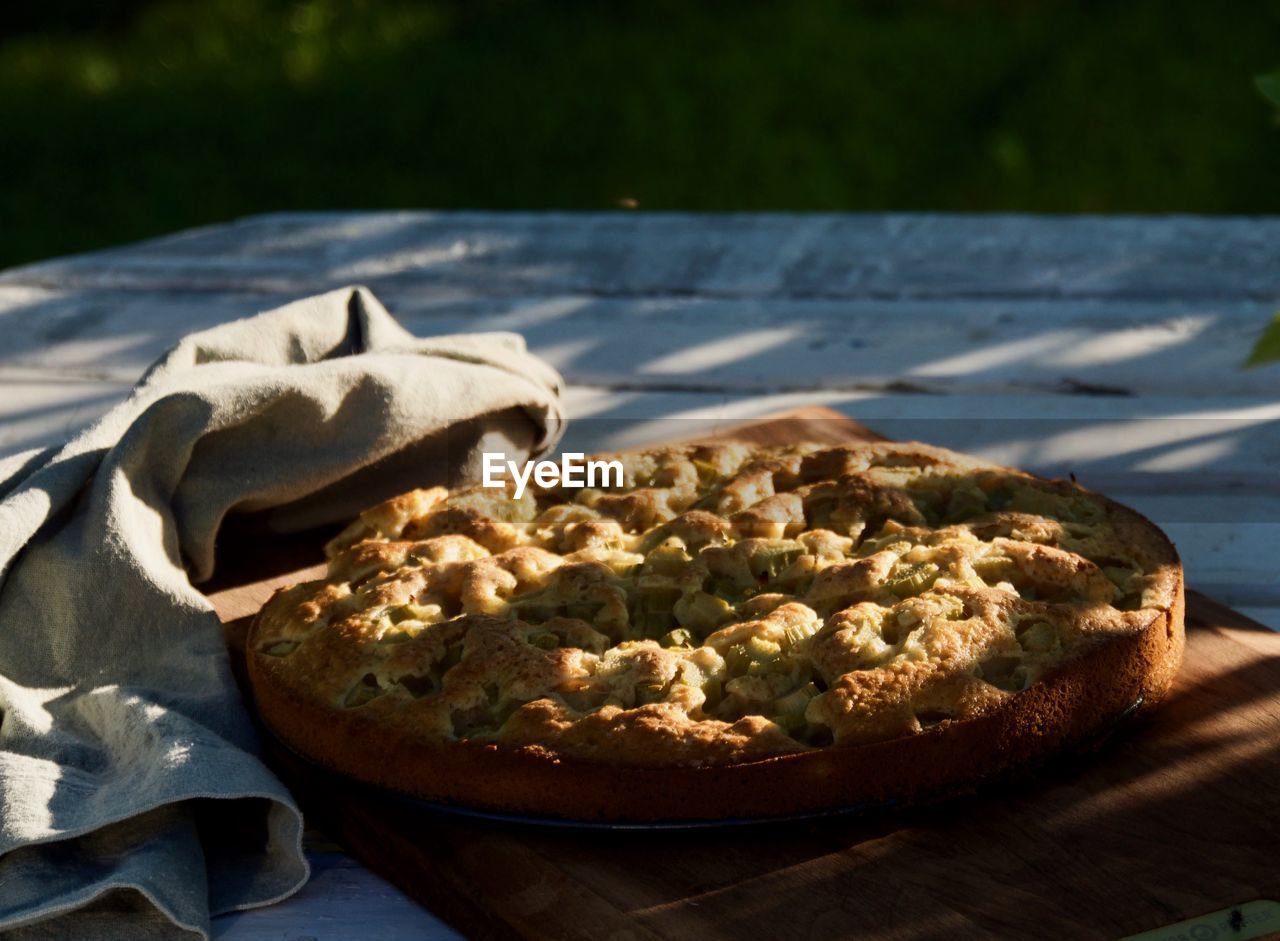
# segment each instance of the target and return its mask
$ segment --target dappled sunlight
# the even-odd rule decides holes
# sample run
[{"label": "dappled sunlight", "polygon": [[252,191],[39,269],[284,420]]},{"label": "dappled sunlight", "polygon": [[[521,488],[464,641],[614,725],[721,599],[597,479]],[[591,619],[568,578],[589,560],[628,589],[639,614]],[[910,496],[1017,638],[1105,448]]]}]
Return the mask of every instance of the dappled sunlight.
[{"label": "dappled sunlight", "polygon": [[0,445],[0,458],[26,449],[62,444],[77,432],[88,426],[111,407],[126,397],[130,388],[128,383],[82,379],[71,377],[50,382],[47,377],[5,376],[6,370],[0,370]]},{"label": "dappled sunlight", "polygon": [[1226,407],[1193,408],[1182,410],[1176,415],[1168,416],[1188,419],[1228,421],[1243,428],[1273,423],[1280,419],[1280,401],[1253,401],[1230,401]]},{"label": "dappled sunlight", "polygon": [[[811,280],[842,256],[815,235],[831,230],[855,250],[867,232],[818,217],[796,221],[803,238],[769,220],[740,245],[713,220],[689,217],[557,216],[399,212],[309,217],[275,215],[225,228],[190,233],[77,264],[81,283],[107,285],[125,267],[131,279],[220,278],[275,295],[268,302],[354,281],[365,282],[420,334],[506,328],[524,333],[534,353],[588,330],[603,337],[592,356],[560,361],[568,381],[594,384],[660,382],[676,378],[686,386],[762,393],[803,389],[849,390],[910,388],[932,392],[1023,391],[1106,395],[1256,395],[1272,385],[1265,370],[1237,371],[1270,307],[1255,299],[1229,314],[1148,300],[1042,297],[946,299],[865,296],[857,280],[838,280],[829,295],[810,296]],[[809,254],[783,263],[767,250],[790,239],[806,246]]]},{"label": "dappled sunlight", "polygon": [[5,321],[16,326],[15,319],[22,316],[25,311],[33,305],[44,304],[60,301],[68,297],[71,292],[65,289],[52,289],[42,286],[0,282],[0,321]]},{"label": "dappled sunlight", "polygon": [[887,330],[879,339],[897,345],[915,343],[916,360],[899,364],[900,373],[923,381],[930,380],[937,391],[989,389],[1028,389],[1090,395],[1199,395],[1208,397],[1269,394],[1275,385],[1265,373],[1240,369],[1258,331],[1270,315],[1269,304],[1251,302],[1230,312],[1188,312],[1182,305],[1130,304],[1120,301],[1071,303],[1057,300],[1028,304],[1020,313],[1005,312],[1002,330],[983,326],[967,327],[961,313],[946,318],[939,312],[927,331],[908,337]]},{"label": "dappled sunlight", "polygon": [[1177,345],[1196,342],[1212,327],[1217,318],[1211,315],[1198,315],[1176,318],[1158,323],[1116,330],[1104,330],[1089,336],[1078,336],[1075,342],[1066,346],[1059,353],[1047,357],[1047,362],[1057,366],[1076,367],[1091,367],[1103,364],[1120,362],[1149,355]]},{"label": "dappled sunlight", "polygon": [[[352,249],[371,243],[386,246],[389,240],[397,242],[421,213],[382,212],[374,218],[359,218],[347,213],[310,212],[305,221],[277,212],[240,220],[232,224],[246,261],[252,262],[255,258],[273,259],[293,255],[318,255],[328,259],[344,259]],[[216,260],[226,249],[227,226],[214,226],[168,236],[156,243],[161,247],[170,246],[189,257]],[[125,254],[134,254],[125,247]]]},{"label": "dappled sunlight", "polygon": [[346,264],[335,265],[329,272],[329,276],[336,281],[358,280],[395,274],[406,271],[419,271],[458,261],[464,258],[485,255],[490,247],[459,240],[448,245],[401,249],[390,253],[365,258]]},{"label": "dappled sunlight", "polygon": [[1087,334],[1081,330],[1051,330],[1032,336],[995,343],[953,356],[914,366],[906,370],[909,375],[931,377],[969,376],[1004,365],[1024,363],[1027,359],[1067,347]]},{"label": "dappled sunlight", "polygon": [[591,298],[579,295],[566,295],[521,304],[503,313],[484,317],[479,321],[484,330],[509,330],[518,331],[545,325],[554,324],[586,309],[592,302]]},{"label": "dappled sunlight", "polygon": [[216,295],[198,291],[138,292],[119,287],[78,290],[24,289],[20,284],[0,278],[0,318],[16,327],[6,332],[0,355],[0,369],[10,376],[16,368],[41,375],[44,381],[73,383],[88,380],[132,381],[161,354],[187,334],[254,313],[273,300],[256,295],[227,292]]},{"label": "dappled sunlight", "polygon": [[707,393],[621,391],[595,388],[574,387],[569,390],[567,404],[569,413],[574,416],[561,449],[587,452],[628,448],[701,434],[710,434],[727,427],[791,409],[823,404],[852,413],[851,403],[873,400],[873,394],[825,393],[801,393],[754,395],[730,395]]},{"label": "dappled sunlight", "polygon": [[538,355],[562,372],[579,359],[583,357],[599,345],[599,340],[592,337],[585,337],[577,339],[567,339],[554,344],[541,346],[537,351]]},{"label": "dappled sunlight", "polygon": [[1136,462],[1134,466],[1134,470],[1159,473],[1195,470],[1221,461],[1232,456],[1240,446],[1240,442],[1234,435],[1224,435],[1218,439],[1180,446],[1169,446],[1168,450]]},{"label": "dappled sunlight", "polygon": [[[128,358],[131,352],[151,346],[154,340],[154,334],[142,332],[123,332],[107,336],[90,336],[70,338],[58,345],[57,369],[73,369],[82,368],[103,378],[128,379],[137,375],[137,371],[131,368],[120,369],[104,368],[103,364]],[[29,363],[33,357],[23,357],[24,364]],[[0,353],[0,365],[3,365],[5,357]]]},{"label": "dappled sunlight", "polygon": [[802,331],[795,327],[781,327],[741,331],[657,357],[641,365],[639,371],[643,374],[659,374],[666,375],[696,373],[714,369],[752,357],[788,344],[801,335]]},{"label": "dappled sunlight", "polygon": [[1088,322],[1069,329],[1045,329],[1034,334],[980,345],[968,351],[914,365],[907,369],[908,374],[923,377],[980,380],[983,374],[1007,367],[1025,367],[1038,365],[1047,370],[1067,368],[1091,371],[1103,367],[1152,357],[1177,347],[1198,342],[1220,320],[1215,314],[1196,314],[1163,319],[1156,322],[1112,329],[1100,328]]},{"label": "dappled sunlight", "polygon": [[[985,452],[995,460],[1017,465],[1038,467],[1067,465],[1078,466],[1105,460],[1112,464],[1124,456],[1150,452],[1158,448],[1185,447],[1188,442],[1209,435],[1216,436],[1244,430],[1205,421],[1183,420],[1172,416],[1168,418],[1089,422],[1067,430],[1057,430],[1058,422],[1035,424],[1028,428],[1026,423],[1021,423],[1024,430],[1031,432],[1027,437],[988,443]],[[1232,450],[1229,446],[1226,451],[1218,451],[1219,456]]]},{"label": "dappled sunlight", "polygon": [[[354,237],[375,239],[399,236],[411,222],[422,218],[427,213],[387,211],[369,219],[356,218],[352,213],[336,212],[310,212],[305,222],[298,220],[291,226],[289,214],[267,214],[242,221],[240,225],[260,231],[262,235],[254,240],[254,250],[269,254],[295,251],[312,248],[321,248],[329,252],[344,245],[345,241]],[[210,237],[216,237],[217,229],[209,231]]]}]

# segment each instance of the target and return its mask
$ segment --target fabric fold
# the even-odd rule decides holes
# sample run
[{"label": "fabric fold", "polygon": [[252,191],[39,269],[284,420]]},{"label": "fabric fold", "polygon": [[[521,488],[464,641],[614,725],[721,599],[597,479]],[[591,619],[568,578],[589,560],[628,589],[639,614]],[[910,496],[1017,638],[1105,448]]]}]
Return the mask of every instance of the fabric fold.
[{"label": "fabric fold", "polygon": [[[234,683],[218,617],[196,584],[212,575],[218,532],[229,515],[256,511],[280,531],[338,521],[407,487],[457,480],[475,473],[481,449],[535,457],[553,448],[563,430],[559,377],[512,333],[417,339],[398,324],[365,288],[346,288],[186,337],[149,369],[127,400],[60,449],[22,454],[0,462],[0,929],[53,938],[64,921],[69,933],[139,938],[166,926],[176,936],[205,937],[212,913],[270,903],[296,890],[306,879],[299,810],[285,789],[259,759],[253,727]],[[210,820],[238,818],[240,845],[209,846]]]}]

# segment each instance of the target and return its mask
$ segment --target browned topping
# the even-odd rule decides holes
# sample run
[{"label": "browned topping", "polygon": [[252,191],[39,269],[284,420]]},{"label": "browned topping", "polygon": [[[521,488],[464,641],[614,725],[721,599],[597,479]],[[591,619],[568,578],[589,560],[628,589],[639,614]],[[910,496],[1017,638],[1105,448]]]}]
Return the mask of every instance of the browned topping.
[{"label": "browned topping", "polygon": [[684,446],[624,456],[625,486],[619,490],[531,488],[519,501],[501,490],[414,491],[367,511],[329,546],[328,577],[280,592],[264,610],[252,638],[263,669],[302,695],[340,710],[369,710],[431,739],[473,738],[513,745],[536,744],[567,755],[632,764],[713,763],[901,736],[990,711],[1084,649],[1091,637],[1139,629],[1153,608],[1168,609],[1175,589],[1164,549],[1147,530],[1117,517],[1108,503],[1071,484],[1050,482],[924,445],[801,446],[752,452],[746,445]]}]

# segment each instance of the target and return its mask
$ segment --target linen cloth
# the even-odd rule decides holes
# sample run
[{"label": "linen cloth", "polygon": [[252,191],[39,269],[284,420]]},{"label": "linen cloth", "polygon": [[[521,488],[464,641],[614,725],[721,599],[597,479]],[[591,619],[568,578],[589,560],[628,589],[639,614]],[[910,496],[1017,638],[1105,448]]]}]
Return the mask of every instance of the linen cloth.
[{"label": "linen cloth", "polygon": [[207,938],[212,914],[272,903],[296,891],[307,879],[299,812],[289,793],[258,759],[254,729],[236,688],[218,616],[195,584],[213,573],[215,540],[226,515],[257,510],[279,530],[338,520],[406,488],[475,473],[480,450],[502,450],[515,459],[543,454],[557,443],[563,427],[559,377],[510,333],[414,338],[364,288],[345,288],[191,335],[150,368],[126,401],[61,448],[27,452],[0,462],[0,928],[5,938]]}]

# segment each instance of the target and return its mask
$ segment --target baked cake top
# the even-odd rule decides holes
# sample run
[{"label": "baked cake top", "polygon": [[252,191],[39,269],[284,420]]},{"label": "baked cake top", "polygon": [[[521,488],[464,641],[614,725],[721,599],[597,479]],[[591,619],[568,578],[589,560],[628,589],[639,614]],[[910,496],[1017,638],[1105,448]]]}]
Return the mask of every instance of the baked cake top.
[{"label": "baked cake top", "polygon": [[512,489],[416,490],[373,507],[329,544],[327,576],[280,592],[263,608],[250,640],[257,668],[296,699],[339,712],[358,710],[429,742],[471,739],[539,749],[578,759],[644,766],[725,764],[780,754],[890,739],[993,710],[1055,668],[1116,634],[1138,631],[1175,602],[1177,557],[1165,538],[1138,515],[1070,483],[1049,481],[920,443],[770,447],[728,443],[678,446],[622,456],[624,486],[607,490],[531,487],[517,500]]}]

